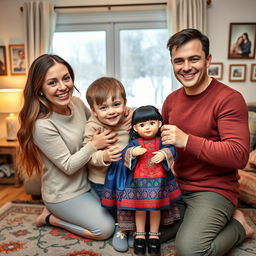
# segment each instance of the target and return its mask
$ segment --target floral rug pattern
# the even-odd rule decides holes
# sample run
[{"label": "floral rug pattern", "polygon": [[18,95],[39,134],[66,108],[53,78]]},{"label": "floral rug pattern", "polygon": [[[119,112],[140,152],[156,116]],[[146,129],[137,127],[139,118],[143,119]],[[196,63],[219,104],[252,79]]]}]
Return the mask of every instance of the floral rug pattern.
[{"label": "floral rug pattern", "polygon": [[[111,245],[111,240],[101,241],[94,241],[80,237],[59,228],[45,226],[36,228],[35,221],[36,216],[41,213],[43,206],[39,204],[8,203],[0,209],[0,255],[17,256],[39,256],[43,255],[64,256],[111,256],[124,255],[122,256],[133,255],[131,250],[126,253],[119,253],[114,250]],[[256,238],[254,235],[254,238],[246,241],[242,244],[234,249],[225,256],[251,256],[256,255]],[[162,245],[162,256],[176,256],[175,250],[174,241],[171,241]],[[256,232],[256,209],[243,209],[251,226],[253,226]]]}]

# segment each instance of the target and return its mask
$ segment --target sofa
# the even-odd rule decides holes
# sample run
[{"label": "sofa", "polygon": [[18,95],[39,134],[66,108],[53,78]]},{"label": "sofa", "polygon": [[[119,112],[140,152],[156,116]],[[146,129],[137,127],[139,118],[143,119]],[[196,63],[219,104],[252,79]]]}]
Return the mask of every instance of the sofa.
[{"label": "sofa", "polygon": [[248,115],[249,119],[248,120],[250,132],[250,155],[249,160],[246,167],[242,170],[239,170],[238,173],[240,177],[239,180],[240,185],[239,192],[240,190],[239,200],[255,208],[256,208],[256,102],[254,103],[248,104]]},{"label": "sofa", "polygon": [[[240,177],[239,181],[240,185],[240,192],[239,199],[241,202],[253,207],[256,208],[256,165],[248,162],[247,166],[242,170],[238,171]],[[248,109],[250,136],[250,151],[256,150],[256,102],[254,103],[248,104]],[[29,179],[24,179],[24,188],[26,192],[31,195],[33,199],[39,199],[41,195],[41,190],[40,192],[41,184],[40,177],[36,176]]]}]

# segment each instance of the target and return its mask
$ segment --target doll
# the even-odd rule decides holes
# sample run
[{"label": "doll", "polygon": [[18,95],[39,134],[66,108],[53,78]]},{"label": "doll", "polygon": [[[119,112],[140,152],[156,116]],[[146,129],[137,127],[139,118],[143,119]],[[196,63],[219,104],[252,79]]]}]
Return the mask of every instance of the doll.
[{"label": "doll", "polygon": [[[149,220],[149,230],[147,243],[148,247],[148,253],[154,255],[160,254],[159,228],[160,224],[168,225],[180,218],[178,210],[174,202],[181,198],[181,193],[174,176],[170,168],[177,155],[174,147],[170,145],[162,145],[160,134],[160,128],[163,122],[160,114],[154,106],[149,105],[140,107],[134,111],[132,119],[132,127],[130,133],[130,143],[122,152],[123,158],[121,161],[114,163],[110,167],[106,177],[102,200],[103,207],[117,206],[119,227],[122,229],[130,230],[135,229],[134,249],[134,253],[140,255],[145,254],[146,248],[146,220],[148,214]],[[116,203],[111,204],[114,200]]]}]

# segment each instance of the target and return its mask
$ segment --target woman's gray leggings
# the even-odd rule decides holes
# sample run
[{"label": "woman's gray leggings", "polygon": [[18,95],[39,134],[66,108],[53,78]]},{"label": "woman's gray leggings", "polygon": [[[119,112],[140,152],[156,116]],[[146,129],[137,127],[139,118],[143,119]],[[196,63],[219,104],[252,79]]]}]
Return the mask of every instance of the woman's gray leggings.
[{"label": "woman's gray leggings", "polygon": [[86,192],[74,198],[61,202],[57,203],[53,203],[45,202],[44,203],[48,210],[61,220],[60,221],[58,226],[69,231],[84,237],[84,229],[88,230],[96,236],[97,236],[99,240],[104,240],[108,238],[114,233],[115,223],[113,218],[108,211],[101,206],[100,200],[93,189],[88,192]]}]

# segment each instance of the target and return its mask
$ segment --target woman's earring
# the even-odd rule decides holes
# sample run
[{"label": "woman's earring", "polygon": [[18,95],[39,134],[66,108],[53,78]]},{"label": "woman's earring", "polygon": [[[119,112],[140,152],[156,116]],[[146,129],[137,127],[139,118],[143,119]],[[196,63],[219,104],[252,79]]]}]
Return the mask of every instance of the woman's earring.
[{"label": "woman's earring", "polygon": [[40,96],[43,96],[43,92],[40,92]]}]

